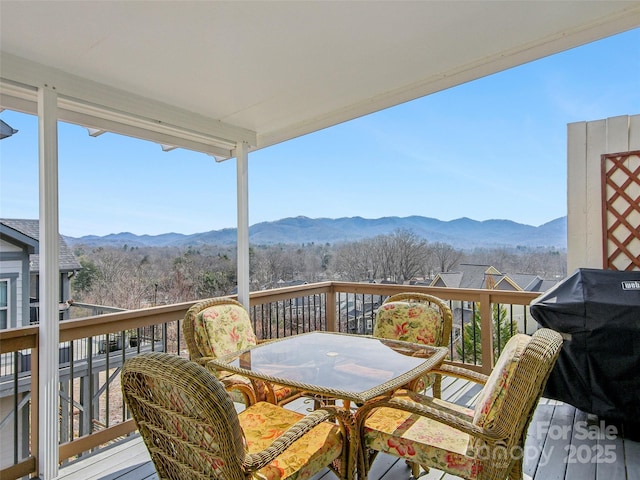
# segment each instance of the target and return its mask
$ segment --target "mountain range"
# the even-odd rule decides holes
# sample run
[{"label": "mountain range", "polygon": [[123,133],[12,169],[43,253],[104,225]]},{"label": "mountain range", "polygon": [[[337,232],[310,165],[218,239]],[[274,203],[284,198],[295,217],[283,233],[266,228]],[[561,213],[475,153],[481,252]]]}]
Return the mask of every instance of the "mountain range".
[{"label": "mountain range", "polygon": [[[366,219],[361,217],[329,218],[311,218],[299,216],[251,225],[249,231],[249,242],[254,245],[329,243],[333,244],[360,240],[390,234],[400,229],[409,231],[430,242],[443,242],[460,249],[507,247],[547,247],[566,249],[567,241],[567,220],[565,216],[536,227],[507,220],[494,220],[478,221],[467,218],[446,221],[420,216],[398,217],[384,217],[376,219]],[[206,245],[234,245],[237,239],[235,227],[188,235],[176,233],[154,235],[138,235],[126,232],[102,236],[64,237],[69,245],[132,247],[182,247]]]}]

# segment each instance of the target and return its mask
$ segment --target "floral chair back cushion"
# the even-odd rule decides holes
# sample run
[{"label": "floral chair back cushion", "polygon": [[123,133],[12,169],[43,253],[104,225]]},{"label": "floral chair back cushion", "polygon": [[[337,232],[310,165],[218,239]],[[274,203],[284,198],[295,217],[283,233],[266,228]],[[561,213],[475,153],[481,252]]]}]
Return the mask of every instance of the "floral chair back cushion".
[{"label": "floral chair back cushion", "polygon": [[440,345],[442,341],[444,323],[439,310],[425,303],[398,301],[383,304],[377,312],[373,335],[377,337],[431,345]]},{"label": "floral chair back cushion", "polygon": [[482,391],[477,401],[474,412],[473,423],[484,428],[491,429],[495,423],[497,415],[503,406],[505,397],[510,383],[513,378],[518,363],[524,351],[531,339],[528,335],[520,334],[516,334],[507,342]]},{"label": "floral chair back cushion", "polygon": [[194,334],[196,342],[202,356],[209,357],[218,357],[256,344],[257,340],[247,312],[244,308],[237,305],[222,304],[210,307],[197,314],[194,321]]}]

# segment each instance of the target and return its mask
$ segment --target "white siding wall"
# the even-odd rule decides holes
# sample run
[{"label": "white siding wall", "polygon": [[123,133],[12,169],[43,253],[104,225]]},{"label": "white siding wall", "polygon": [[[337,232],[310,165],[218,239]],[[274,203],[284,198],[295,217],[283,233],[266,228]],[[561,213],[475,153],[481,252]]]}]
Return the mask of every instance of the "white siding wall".
[{"label": "white siding wall", "polygon": [[601,169],[601,155],[636,150],[640,150],[640,115],[614,117],[597,121],[573,123],[568,125],[568,156],[567,183],[568,239],[567,272],[572,272],[578,268],[603,268]]},{"label": "white siding wall", "polygon": [[22,251],[21,247],[15,245],[11,243],[7,242],[3,240],[0,240],[0,252],[21,253]]}]

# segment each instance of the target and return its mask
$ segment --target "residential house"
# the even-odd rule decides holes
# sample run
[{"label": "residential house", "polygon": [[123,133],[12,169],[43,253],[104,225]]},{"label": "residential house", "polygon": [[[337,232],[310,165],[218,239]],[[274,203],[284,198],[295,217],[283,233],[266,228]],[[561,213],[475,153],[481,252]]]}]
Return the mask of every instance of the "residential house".
[{"label": "residential house", "polygon": [[[39,264],[40,260],[39,251],[39,221],[28,219],[0,219],[0,329],[13,328],[37,323],[39,318]],[[59,258],[59,275],[60,281],[59,302],[60,320],[69,319],[70,284],[72,276],[82,268],[78,261],[64,239],[60,235]]]},{"label": "residential house", "polygon": [[[557,282],[543,279],[535,274],[503,274],[493,266],[477,264],[460,264],[456,272],[443,272],[436,275],[430,285],[438,287],[484,289],[515,291],[543,292],[552,287]],[[474,306],[466,302],[456,302],[452,309],[454,329],[454,337],[459,332],[463,325],[471,321],[474,315]],[[517,323],[519,331],[533,332],[537,325],[532,321],[527,308],[520,312],[509,312],[509,318]]]}]

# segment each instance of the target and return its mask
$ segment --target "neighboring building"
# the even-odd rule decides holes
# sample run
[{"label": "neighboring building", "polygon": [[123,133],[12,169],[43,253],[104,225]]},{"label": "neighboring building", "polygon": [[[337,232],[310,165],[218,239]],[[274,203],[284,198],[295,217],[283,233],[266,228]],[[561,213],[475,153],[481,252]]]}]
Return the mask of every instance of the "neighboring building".
[{"label": "neighboring building", "polygon": [[[14,328],[38,322],[39,304],[39,221],[27,219],[0,219],[0,329]],[[82,268],[63,238],[60,235],[59,261],[60,283],[59,299],[61,320],[67,319],[70,296],[70,281],[74,274]]]},{"label": "neighboring building", "polygon": [[[495,290],[540,292],[544,292],[557,283],[556,281],[545,280],[534,274],[503,274],[494,267],[489,265],[469,264],[459,264],[459,271],[453,272],[444,272],[436,275],[429,286],[455,288],[490,289]],[[474,316],[473,305],[468,302],[452,302],[454,339],[458,336],[463,325],[471,321]],[[512,309],[508,312],[508,318],[517,323],[518,331],[529,333],[536,329],[536,322],[532,319],[526,305],[520,312]]]},{"label": "neighboring building", "polygon": [[18,132],[19,131],[15,129],[2,120],[0,118],[0,139],[8,138]]},{"label": "neighboring building", "polygon": [[[521,289],[525,291],[536,292],[545,292],[556,284],[558,280],[546,280],[534,274],[524,274],[521,273],[517,274],[508,274],[508,277]],[[497,287],[498,289],[502,288]]]},{"label": "neighboring building", "polygon": [[537,275],[533,274],[503,274],[494,267],[489,265],[471,264],[459,264],[459,271],[451,272],[443,272],[436,275],[430,285],[436,287],[461,288],[486,289],[518,291],[543,292],[552,287],[556,282],[543,279]]},{"label": "neighboring building", "polygon": [[429,286],[456,288],[471,288],[476,289],[493,288],[492,284],[497,283],[502,280],[504,276],[495,268],[488,265],[466,264],[460,264],[458,271],[452,272],[441,272],[436,275]]}]

